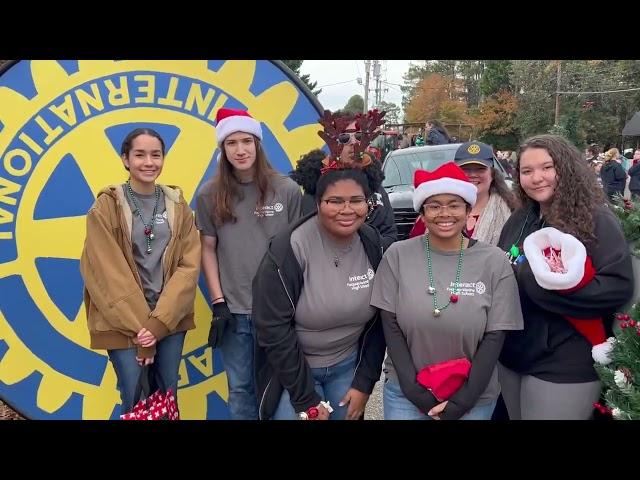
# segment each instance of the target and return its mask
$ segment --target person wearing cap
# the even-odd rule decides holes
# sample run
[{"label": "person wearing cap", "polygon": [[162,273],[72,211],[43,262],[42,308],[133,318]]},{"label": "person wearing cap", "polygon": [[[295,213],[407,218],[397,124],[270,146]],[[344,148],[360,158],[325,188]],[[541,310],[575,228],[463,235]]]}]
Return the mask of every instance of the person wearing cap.
[{"label": "person wearing cap", "polygon": [[[474,140],[460,144],[453,159],[457,165],[461,167],[469,179],[477,188],[477,200],[470,213],[466,223],[464,232],[467,236],[493,245],[497,244],[501,229],[513,211],[518,207],[519,203],[515,196],[507,186],[501,173],[494,166],[495,159],[492,148],[487,144]],[[425,228],[420,216],[414,225],[409,237],[417,236],[423,234]]]},{"label": "person wearing cap", "polygon": [[[384,419],[491,419],[500,390],[496,366],[506,331],[522,329],[522,318],[516,281],[507,259],[499,248],[463,235],[467,217],[477,200],[477,189],[459,166],[450,161],[432,172],[420,170],[415,171],[413,202],[414,210],[420,214],[428,229],[423,235],[394,243],[385,253],[375,276],[371,304],[380,309],[388,353],[385,364]],[[471,361],[471,367],[467,378],[459,389],[447,398],[437,396],[418,382],[418,373],[425,368],[461,359]]]},{"label": "person wearing cap", "polygon": [[299,187],[289,178],[276,172],[269,162],[263,144],[263,134],[261,124],[244,110],[221,108],[217,113],[216,135],[220,153],[215,175],[198,190],[196,198],[196,224],[201,233],[202,253],[202,268],[208,289],[213,314],[208,343],[214,348],[220,348],[229,385],[229,410],[231,419],[258,419],[258,407],[255,390],[254,373],[254,327],[252,317],[252,280],[272,238],[301,216],[301,193]]},{"label": "person wearing cap", "polygon": [[[593,174],[577,148],[560,135],[541,135],[528,138],[520,148],[514,187],[524,206],[513,213],[503,228],[498,244],[513,264],[519,288],[524,331],[507,333],[500,359],[499,371],[502,394],[511,419],[554,419],[575,420],[592,418],[593,405],[600,397],[601,387],[592,356],[593,341],[576,327],[572,321],[602,319],[605,336],[612,336],[613,314],[629,300],[633,292],[633,274],[629,250],[617,218],[605,204],[602,190],[598,188]],[[526,238],[546,227],[552,227],[575,238],[584,245],[595,272],[589,282],[572,292],[554,290],[541,286],[527,255],[523,255]]]}]

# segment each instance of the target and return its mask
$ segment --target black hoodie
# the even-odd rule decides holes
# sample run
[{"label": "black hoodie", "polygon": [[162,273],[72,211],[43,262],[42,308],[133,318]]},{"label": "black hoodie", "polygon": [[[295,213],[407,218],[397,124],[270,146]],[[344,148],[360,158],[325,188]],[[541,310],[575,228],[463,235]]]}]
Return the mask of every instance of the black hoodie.
[{"label": "black hoodie", "polygon": [[[299,412],[317,405],[323,399],[315,392],[313,375],[297,340],[294,324],[295,309],[303,286],[303,273],[291,246],[291,235],[294,230],[314,216],[314,211],[273,238],[253,280],[253,300],[252,313],[257,339],[255,355],[256,389],[259,400],[259,419],[269,419],[275,412],[285,385],[289,392],[294,409]],[[379,312],[366,324],[359,340],[358,358],[352,387],[369,395],[380,376],[386,348]],[[382,257],[381,235],[373,228],[364,223],[358,232],[368,258],[375,271]]]},{"label": "black hoodie", "polygon": [[[611,335],[613,314],[630,299],[633,292],[633,274],[629,249],[617,219],[607,207],[603,206],[597,208],[595,216],[595,234],[598,244],[592,248],[587,247],[587,254],[591,256],[596,272],[594,279],[582,289],[567,295],[544,289],[538,285],[527,261],[520,262],[514,267],[518,283],[525,330],[508,332],[499,361],[508,368],[522,375],[532,375],[545,381],[556,383],[580,383],[598,380],[591,353],[591,344],[563,317],[570,316],[578,319],[603,318],[607,335]],[[529,204],[513,213],[504,226],[497,246],[508,252],[513,244],[519,247],[521,253],[523,240],[531,233],[549,225],[540,216],[538,204]]]}]

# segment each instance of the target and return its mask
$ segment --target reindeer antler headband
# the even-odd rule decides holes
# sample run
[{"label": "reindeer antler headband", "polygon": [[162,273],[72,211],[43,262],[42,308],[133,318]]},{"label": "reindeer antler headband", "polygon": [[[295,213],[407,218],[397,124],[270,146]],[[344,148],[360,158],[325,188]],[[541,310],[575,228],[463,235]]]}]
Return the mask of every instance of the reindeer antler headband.
[{"label": "reindeer antler headband", "polygon": [[[365,168],[372,163],[372,156],[365,151],[373,139],[374,139],[381,133],[377,128],[384,123],[383,118],[386,112],[375,109],[364,114],[337,116],[328,110],[324,111],[323,117],[319,119],[319,123],[325,128],[317,133],[327,144],[330,151],[330,155],[322,161],[324,167],[322,171],[323,174],[330,170],[346,168]],[[348,126],[355,121],[356,127],[361,133],[361,137],[358,143],[354,144],[354,159],[353,164],[344,164],[341,160],[340,156],[342,151],[343,145],[339,143],[338,139],[341,134],[345,133]]]}]

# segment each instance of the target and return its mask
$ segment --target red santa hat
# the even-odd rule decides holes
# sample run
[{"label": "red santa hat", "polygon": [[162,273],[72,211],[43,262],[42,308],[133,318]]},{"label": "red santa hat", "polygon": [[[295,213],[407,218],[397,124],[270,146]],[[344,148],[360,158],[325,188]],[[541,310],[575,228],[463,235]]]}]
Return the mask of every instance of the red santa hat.
[{"label": "red santa hat", "polygon": [[217,113],[216,118],[217,123],[216,126],[217,142],[220,147],[225,139],[230,135],[237,132],[243,132],[252,134],[262,140],[262,129],[260,123],[256,120],[246,111],[238,109],[220,108]]},{"label": "red santa hat", "polygon": [[[582,281],[586,273],[593,278],[593,271],[585,272],[587,257],[586,247],[579,240],[570,234],[566,234],[552,227],[547,227],[536,231],[527,236],[523,243],[523,249],[537,283],[543,288],[549,290],[568,290],[577,287]],[[549,252],[549,248],[558,252],[565,272],[553,272],[547,261],[545,253]]]},{"label": "red santa hat", "polygon": [[477,189],[475,185],[471,183],[462,169],[453,162],[449,162],[441,166],[432,172],[421,170],[416,170],[414,176],[414,183],[413,204],[415,212],[420,212],[422,206],[427,198],[440,194],[451,194],[460,196],[471,206],[475,205],[477,194]]},{"label": "red santa hat", "polygon": [[[552,227],[547,227],[534,232],[525,238],[523,245],[524,253],[537,284],[547,290],[552,290],[562,295],[572,293],[586,286],[594,279],[596,271],[584,245],[576,238],[569,234],[564,233]],[[564,314],[566,320],[593,345],[592,352],[593,358],[601,364],[612,346],[605,344],[606,334],[601,316],[588,319],[572,317]],[[561,261],[559,266],[553,262],[556,268],[552,268],[548,260],[553,254],[559,255]]]}]

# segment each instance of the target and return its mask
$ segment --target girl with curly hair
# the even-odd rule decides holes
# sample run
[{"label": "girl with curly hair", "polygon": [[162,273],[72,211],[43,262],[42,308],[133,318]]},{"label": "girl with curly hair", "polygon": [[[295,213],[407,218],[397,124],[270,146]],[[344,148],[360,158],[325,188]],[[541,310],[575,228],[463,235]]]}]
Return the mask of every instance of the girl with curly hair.
[{"label": "girl with curly hair", "polygon": [[[563,137],[552,135],[539,135],[528,139],[520,148],[515,186],[524,206],[513,213],[503,228],[498,244],[507,254],[513,265],[519,286],[521,306],[524,320],[524,330],[508,333],[501,353],[499,371],[502,393],[511,419],[589,419],[601,390],[591,353],[592,344],[566,318],[583,319],[602,318],[606,334],[610,336],[614,312],[628,301],[633,291],[633,276],[629,250],[618,221],[605,204],[602,192],[581,153]],[[545,227],[553,227],[574,237],[584,244],[596,270],[593,279],[579,290],[571,292],[548,290],[538,285],[528,260],[522,254],[524,240],[532,233]]]}]

